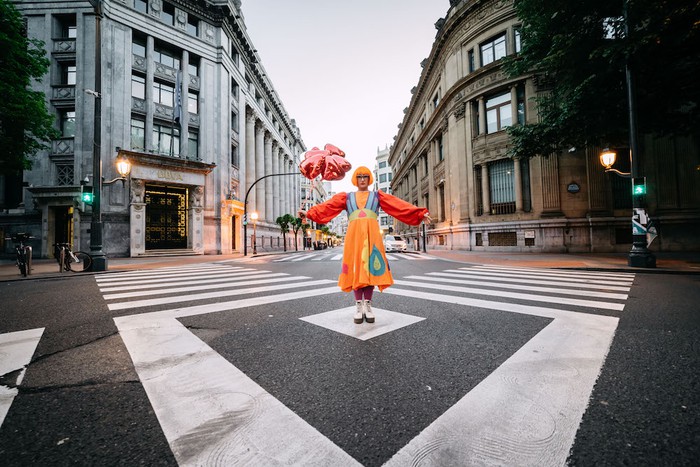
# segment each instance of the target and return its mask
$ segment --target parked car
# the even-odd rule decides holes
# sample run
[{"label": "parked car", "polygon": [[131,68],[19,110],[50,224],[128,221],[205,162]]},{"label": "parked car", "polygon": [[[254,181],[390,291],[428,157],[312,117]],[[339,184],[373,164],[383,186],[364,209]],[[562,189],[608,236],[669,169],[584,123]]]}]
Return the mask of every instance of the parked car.
[{"label": "parked car", "polygon": [[395,235],[386,235],[384,241],[385,252],[403,252],[407,251],[407,243],[401,236]]}]

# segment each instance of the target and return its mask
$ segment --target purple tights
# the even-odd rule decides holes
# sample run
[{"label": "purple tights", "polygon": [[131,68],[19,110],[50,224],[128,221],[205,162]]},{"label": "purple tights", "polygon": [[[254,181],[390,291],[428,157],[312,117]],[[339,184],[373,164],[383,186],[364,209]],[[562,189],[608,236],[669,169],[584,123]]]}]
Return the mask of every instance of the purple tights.
[{"label": "purple tights", "polygon": [[368,286],[353,290],[355,296],[355,300],[358,301],[363,299],[372,301],[373,289],[374,291],[374,286]]}]

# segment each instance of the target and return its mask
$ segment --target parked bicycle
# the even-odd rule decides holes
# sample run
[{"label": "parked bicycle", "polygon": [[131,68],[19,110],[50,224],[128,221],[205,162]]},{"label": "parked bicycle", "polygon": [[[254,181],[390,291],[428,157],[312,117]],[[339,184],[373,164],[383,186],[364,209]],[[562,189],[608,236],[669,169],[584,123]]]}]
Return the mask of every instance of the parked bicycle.
[{"label": "parked bicycle", "polygon": [[54,246],[54,254],[59,266],[59,272],[67,271],[78,272],[87,271],[91,267],[92,261],[92,257],[83,251],[73,252],[69,243],[56,243]]},{"label": "parked bicycle", "polygon": [[31,274],[32,264],[32,247],[26,244],[27,240],[35,238],[29,234],[25,233],[17,233],[5,239],[15,242],[16,263],[20,271],[20,274],[25,277]]}]

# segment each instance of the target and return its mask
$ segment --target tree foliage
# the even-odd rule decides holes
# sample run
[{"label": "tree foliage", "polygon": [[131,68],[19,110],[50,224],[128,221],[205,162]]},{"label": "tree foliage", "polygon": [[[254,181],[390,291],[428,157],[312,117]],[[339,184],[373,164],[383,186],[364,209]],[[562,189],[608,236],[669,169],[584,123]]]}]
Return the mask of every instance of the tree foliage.
[{"label": "tree foliage", "polygon": [[511,154],[518,156],[546,155],[558,150],[590,144],[625,144],[629,137],[629,119],[625,67],[627,63],[633,77],[637,121],[640,134],[688,134],[697,131],[700,120],[700,94],[697,83],[700,79],[700,4],[692,0],[627,0],[627,29],[623,12],[623,0],[588,0],[584,2],[565,0],[514,0],[517,15],[522,21],[522,49],[519,54],[507,57],[504,61],[505,72],[511,77],[534,74],[539,96],[535,97],[539,122],[522,126],[518,125],[507,128],[513,142]]},{"label": "tree foliage", "polygon": [[31,168],[31,157],[39,150],[47,149],[50,141],[58,137],[58,133],[53,127],[54,117],[47,111],[44,92],[30,90],[32,80],[40,81],[48,70],[49,62],[45,55],[43,42],[27,38],[22,16],[8,0],[0,0],[0,68],[3,74],[0,84],[0,157],[0,173],[11,173]]},{"label": "tree foliage", "polygon": [[294,221],[295,218],[290,214],[285,214],[276,219],[276,223],[280,226],[281,231],[283,235],[284,245],[284,251],[287,252],[286,234],[290,231],[290,226]]}]

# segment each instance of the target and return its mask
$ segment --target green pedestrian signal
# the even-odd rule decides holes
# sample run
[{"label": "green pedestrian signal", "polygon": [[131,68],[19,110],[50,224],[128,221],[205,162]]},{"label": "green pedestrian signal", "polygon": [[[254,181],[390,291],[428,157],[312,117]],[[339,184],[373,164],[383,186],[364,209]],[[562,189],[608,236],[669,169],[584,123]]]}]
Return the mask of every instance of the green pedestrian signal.
[{"label": "green pedestrian signal", "polygon": [[642,196],[646,195],[647,188],[646,187],[646,177],[636,177],[632,179],[632,192],[633,196]]},{"label": "green pedestrian signal", "polygon": [[83,203],[91,205],[93,203],[94,197],[93,191],[91,186],[82,186],[81,200]]}]

